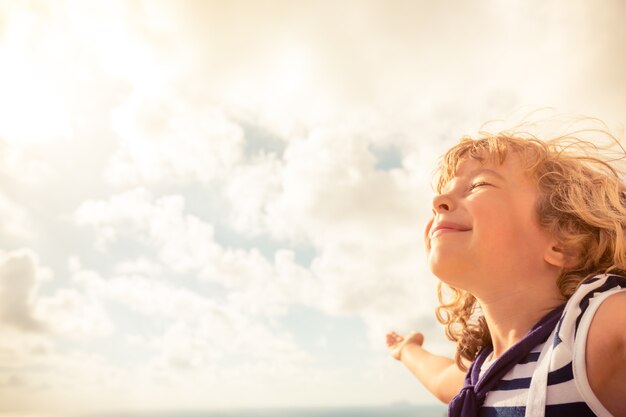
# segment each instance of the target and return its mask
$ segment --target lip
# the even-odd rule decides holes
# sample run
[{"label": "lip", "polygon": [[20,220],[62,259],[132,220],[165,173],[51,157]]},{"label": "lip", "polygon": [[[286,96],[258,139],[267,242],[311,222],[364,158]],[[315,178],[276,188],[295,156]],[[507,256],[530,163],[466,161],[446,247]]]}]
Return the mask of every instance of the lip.
[{"label": "lip", "polygon": [[460,224],[446,221],[440,221],[433,226],[430,232],[430,237],[431,239],[435,237],[445,233],[456,232],[462,232],[467,231],[472,229]]}]

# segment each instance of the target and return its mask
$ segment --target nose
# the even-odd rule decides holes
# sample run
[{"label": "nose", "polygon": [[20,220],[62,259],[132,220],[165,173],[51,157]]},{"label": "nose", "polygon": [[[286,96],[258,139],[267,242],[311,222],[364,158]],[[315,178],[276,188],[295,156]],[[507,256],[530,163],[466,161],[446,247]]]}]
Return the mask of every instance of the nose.
[{"label": "nose", "polygon": [[439,194],[434,197],[432,205],[433,205],[433,213],[436,214],[449,211],[453,209],[452,202],[451,198],[446,194]]}]

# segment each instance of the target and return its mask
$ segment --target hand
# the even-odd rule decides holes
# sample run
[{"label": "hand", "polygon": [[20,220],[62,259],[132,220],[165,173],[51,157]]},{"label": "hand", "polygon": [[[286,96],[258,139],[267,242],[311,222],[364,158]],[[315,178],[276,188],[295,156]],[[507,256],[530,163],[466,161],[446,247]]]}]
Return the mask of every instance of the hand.
[{"label": "hand", "polygon": [[405,336],[398,335],[396,332],[391,332],[386,335],[386,341],[387,347],[391,354],[393,358],[397,360],[401,360],[401,353],[403,348],[408,344],[415,344],[419,346],[423,345],[424,338],[423,334],[415,331],[414,331]]}]

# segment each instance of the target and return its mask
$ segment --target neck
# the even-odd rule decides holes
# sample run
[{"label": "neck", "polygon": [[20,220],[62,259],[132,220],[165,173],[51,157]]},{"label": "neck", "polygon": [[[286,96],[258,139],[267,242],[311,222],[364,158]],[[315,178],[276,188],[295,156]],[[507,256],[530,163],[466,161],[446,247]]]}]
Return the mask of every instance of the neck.
[{"label": "neck", "polygon": [[492,289],[480,295],[476,294],[490,332],[493,349],[493,359],[498,358],[508,349],[522,339],[535,324],[551,310],[561,305],[564,301],[556,285],[556,277],[544,277],[544,279],[535,279],[531,281],[527,279],[512,280],[508,282],[523,282],[524,285],[514,288],[503,288],[499,291]]}]

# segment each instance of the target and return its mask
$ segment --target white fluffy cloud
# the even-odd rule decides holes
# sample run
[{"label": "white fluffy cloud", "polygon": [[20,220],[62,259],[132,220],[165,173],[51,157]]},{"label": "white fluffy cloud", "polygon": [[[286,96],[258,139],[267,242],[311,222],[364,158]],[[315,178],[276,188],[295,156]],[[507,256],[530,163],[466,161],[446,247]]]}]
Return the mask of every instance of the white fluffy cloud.
[{"label": "white fluffy cloud", "polygon": [[4,238],[25,239],[32,238],[34,234],[32,220],[26,208],[16,200],[16,194],[14,190],[29,184],[40,182],[44,176],[52,174],[46,165],[40,161],[29,157],[13,144],[5,142],[0,133],[0,184],[3,188],[0,192],[0,233]]},{"label": "white fluffy cloud", "polygon": [[38,288],[41,282],[49,273],[39,267],[36,257],[31,251],[17,251],[6,253],[0,253],[0,323],[25,331],[42,331],[45,327],[43,322],[35,316],[34,311]]},{"label": "white fluffy cloud", "polygon": [[211,107],[201,106],[184,102],[174,95],[161,94],[147,95],[138,91],[128,97],[127,102],[113,111],[112,124],[119,137],[120,145],[105,174],[106,178],[114,184],[133,184],[150,182],[167,183],[185,183],[191,181],[206,183],[219,179],[227,179],[231,169],[242,157],[244,141],[242,129],[230,121],[220,112]]},{"label": "white fluffy cloud", "polygon": [[40,265],[38,257],[32,250],[22,250],[0,253],[0,324],[24,333],[32,332],[44,335],[61,334],[73,337],[89,337],[107,335],[112,331],[112,326],[105,312],[97,299],[87,297],[84,293],[72,288],[61,288],[50,294],[40,294],[39,288],[43,282],[52,278],[52,273],[50,269]]},{"label": "white fluffy cloud", "polygon": [[[185,202],[182,196],[169,196],[153,198],[146,189],[136,189],[113,197],[107,201],[89,201],[81,205],[76,212],[76,223],[95,227],[97,241],[110,244],[116,239],[128,239],[140,242],[159,256],[159,262],[178,274],[191,274],[200,279],[216,283],[230,290],[245,290],[245,294],[236,293],[232,296],[245,311],[268,311],[282,308],[287,302],[300,302],[311,303],[319,292],[313,276],[295,262],[293,255],[290,251],[278,251],[273,262],[267,259],[256,250],[226,249],[215,242],[213,226],[194,216],[185,213]],[[296,299],[288,298],[294,296],[300,297]]]},{"label": "white fluffy cloud", "polygon": [[[75,343],[111,334],[112,325],[98,301],[87,297],[84,292],[75,289],[61,288],[50,294],[42,293],[41,286],[52,278],[51,270],[41,265],[38,257],[32,250],[22,249],[8,252],[0,252],[0,366],[0,396],[2,408],[16,411],[32,409],[33,394],[41,401],[54,391],[50,399],[54,403],[63,389],[80,386],[79,380],[96,378],[96,374],[89,374],[85,361],[77,361],[57,346],[60,338],[69,338]],[[38,402],[38,408],[44,403]]]},{"label": "white fluffy cloud", "polygon": [[401,321],[400,315],[413,318],[431,314],[434,307],[434,279],[426,274],[420,279],[420,271],[426,270],[421,242],[430,199],[429,177],[420,178],[423,182],[419,187],[407,171],[400,168],[389,171],[376,170],[376,156],[370,148],[372,144],[364,132],[344,130],[340,131],[315,131],[306,139],[292,141],[287,145],[282,164],[272,157],[258,160],[251,167],[243,166],[235,171],[227,189],[233,212],[234,223],[242,233],[257,233],[261,230],[277,239],[312,242],[318,252],[311,265],[311,271],[322,281],[324,298],[319,306],[329,311],[365,314],[374,313]]},{"label": "white fluffy cloud", "polygon": [[[299,218],[293,224],[296,231],[318,245],[319,255],[313,259],[310,271],[297,263],[292,250],[278,250],[271,262],[255,250],[225,249],[215,242],[211,226],[196,217],[185,214],[184,200],[181,196],[153,197],[145,190],[140,189],[113,197],[107,201],[87,202],[76,211],[78,224],[94,226],[98,236],[116,236],[108,245],[128,239],[144,242],[159,258],[159,263],[180,274],[190,274],[224,286],[226,304],[217,304],[214,298],[204,299],[186,290],[165,287],[156,281],[127,276],[100,283],[103,287],[89,291],[95,294],[115,294],[114,298],[145,314],[166,314],[179,320],[196,316],[208,319],[211,332],[241,346],[250,346],[251,341],[241,341],[238,336],[229,339],[226,334],[247,335],[257,326],[255,339],[270,341],[276,339],[269,329],[248,318],[280,316],[286,313],[289,305],[306,305],[331,314],[360,314],[370,326],[371,344],[378,345],[384,332],[392,327],[409,328],[417,323],[428,324],[434,308],[434,278],[428,275],[420,277],[421,246],[415,242],[421,238],[421,224],[416,224],[416,230],[406,230],[407,221],[416,222],[410,206],[403,206],[401,196],[408,191],[407,179],[397,180],[389,173],[374,173],[371,161],[363,170],[370,176],[389,176],[378,185],[374,179],[369,189],[375,193],[379,189],[388,194],[390,205],[371,208],[358,206],[343,208],[344,212],[362,209],[367,212],[358,219],[347,220],[338,213],[335,219],[331,208],[326,218],[320,218],[320,205],[337,203],[323,199],[335,190],[338,195],[331,200],[342,199],[348,205],[356,192],[369,188],[357,179],[338,189],[332,183],[332,175],[320,176],[320,183],[327,180],[329,189],[311,187],[310,200],[317,200],[318,209],[288,214]],[[174,354],[199,343],[189,341],[173,347],[164,339],[164,350],[156,363],[179,363]],[[265,342],[254,342],[255,350],[269,352],[282,350],[270,344],[264,351]],[[341,156],[336,162],[329,158],[321,169],[333,170],[342,165]],[[382,225],[372,220],[386,208],[396,215],[387,214]],[[195,340],[197,330],[188,335],[188,339]],[[201,363],[212,360],[200,357],[194,360]],[[233,317],[244,318],[245,326]],[[177,334],[188,327],[184,326],[176,329]]]},{"label": "white fluffy cloud", "polygon": [[[249,357],[273,357],[285,356],[286,350],[296,350],[295,345],[286,339],[281,342],[281,337],[272,334],[266,327],[266,317],[258,312],[242,308],[237,298],[238,293],[234,293],[227,297],[217,297],[209,293],[205,294],[190,290],[182,286],[136,275],[122,275],[104,279],[90,270],[75,270],[74,279],[81,285],[88,296],[98,295],[103,302],[120,304],[134,312],[152,320],[164,320],[172,324],[166,332],[155,339],[154,335],[141,336],[152,340],[151,344],[173,361],[169,364],[184,366],[181,352],[189,350],[190,356],[187,366],[193,368],[194,363],[199,366],[204,363],[203,355],[244,354]],[[197,360],[192,358],[198,356]]]},{"label": "white fluffy cloud", "polygon": [[[292,250],[278,250],[270,261],[256,250],[226,249],[215,242],[211,225],[185,212],[183,196],[152,197],[145,189],[138,189],[112,197],[107,201],[87,201],[76,212],[77,224],[95,226],[97,240],[113,244],[124,239],[140,242],[159,256],[159,262],[178,274],[189,274],[227,288],[229,300],[241,311],[258,314],[281,314],[289,304],[304,304],[329,312],[363,313],[376,312],[390,318],[408,310],[408,318],[431,314],[434,302],[419,304],[420,308],[413,308],[415,298],[423,294],[434,295],[434,282],[432,278],[419,279],[415,276],[420,270],[421,246],[417,243],[422,237],[422,226],[416,217],[417,210],[406,196],[409,191],[406,178],[395,183],[393,174],[373,172],[371,166],[365,176],[372,177],[370,186],[358,177],[351,182],[349,173],[343,177],[332,168],[343,164],[340,159],[336,161],[328,160],[322,169],[330,170],[332,175],[311,175],[310,180],[318,179],[320,186],[302,187],[311,203],[299,211],[293,208],[283,213],[283,220],[289,216],[294,232],[317,244],[320,255],[313,259],[310,272],[297,263]],[[377,200],[379,190],[383,195],[381,204],[361,205],[358,201]],[[332,182],[333,175],[339,177],[338,185]],[[406,224],[415,224],[413,231]]]},{"label": "white fluffy cloud", "polygon": [[99,298],[93,295],[89,296],[80,291],[73,288],[60,288],[51,295],[41,299],[37,312],[43,317],[53,333],[62,335],[66,337],[80,339],[108,336],[114,331],[114,326]]}]

